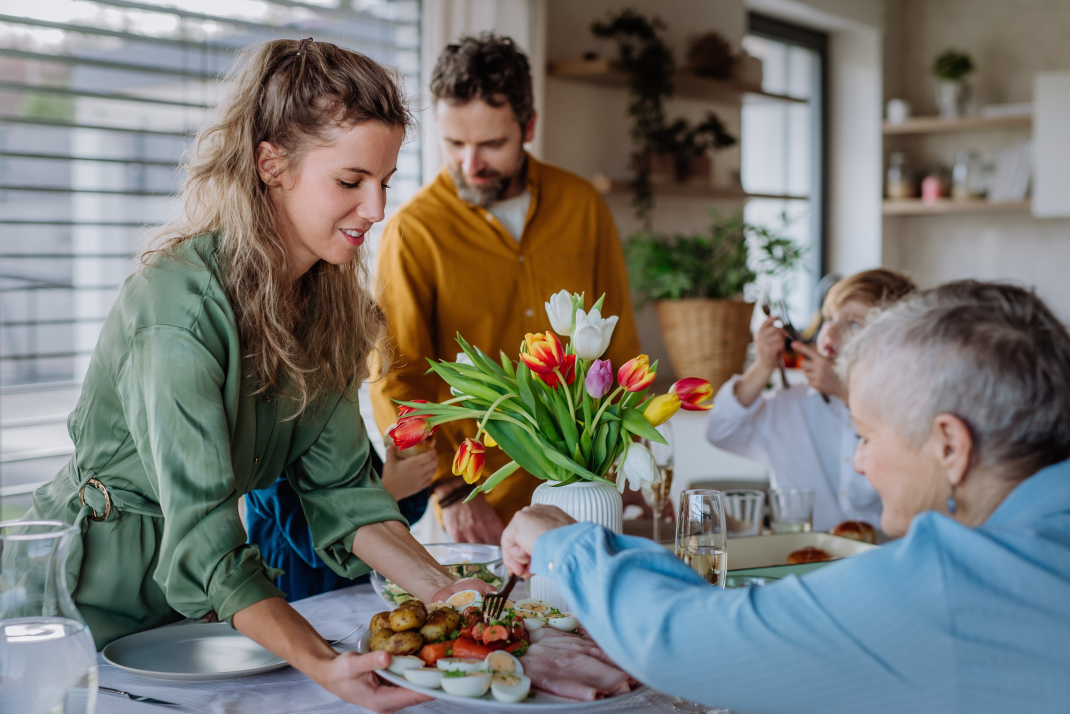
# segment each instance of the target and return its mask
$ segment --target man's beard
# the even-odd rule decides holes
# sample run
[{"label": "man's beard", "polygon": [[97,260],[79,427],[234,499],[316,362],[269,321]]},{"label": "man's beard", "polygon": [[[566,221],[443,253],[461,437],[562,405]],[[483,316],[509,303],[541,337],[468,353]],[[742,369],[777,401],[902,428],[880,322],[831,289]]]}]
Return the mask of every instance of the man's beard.
[{"label": "man's beard", "polygon": [[468,182],[461,168],[450,166],[449,170],[452,180],[457,188],[458,194],[464,201],[486,208],[498,201],[503,194],[508,190],[512,179],[492,170],[481,171],[477,176],[481,178],[488,178],[493,179],[481,185],[473,185]]}]

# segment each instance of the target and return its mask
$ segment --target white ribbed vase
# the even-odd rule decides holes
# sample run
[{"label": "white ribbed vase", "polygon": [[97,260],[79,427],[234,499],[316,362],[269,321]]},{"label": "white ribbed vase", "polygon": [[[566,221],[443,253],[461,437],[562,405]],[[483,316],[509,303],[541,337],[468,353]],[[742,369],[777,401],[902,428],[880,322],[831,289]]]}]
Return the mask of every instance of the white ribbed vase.
[{"label": "white ribbed vase", "polygon": [[[578,521],[599,524],[616,533],[622,533],[622,499],[616,487],[608,484],[596,482],[580,482],[558,487],[545,482],[533,492],[532,504],[543,504],[557,506]],[[550,603],[564,612],[569,610],[567,602],[557,589],[552,578],[536,575],[528,583],[530,596]]]}]

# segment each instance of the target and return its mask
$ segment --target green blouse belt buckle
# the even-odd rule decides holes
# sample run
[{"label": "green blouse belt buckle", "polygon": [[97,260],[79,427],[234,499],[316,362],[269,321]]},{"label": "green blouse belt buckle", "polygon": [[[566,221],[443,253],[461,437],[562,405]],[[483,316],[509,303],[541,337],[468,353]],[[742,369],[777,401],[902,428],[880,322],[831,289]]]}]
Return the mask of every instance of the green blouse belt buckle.
[{"label": "green blouse belt buckle", "polygon": [[104,515],[98,516],[94,508],[92,515],[88,516],[90,520],[98,522],[105,521],[111,513],[112,507],[112,501],[107,489],[100,481],[94,478],[90,478],[83,487],[79,490],[78,495],[81,505],[85,507],[86,503],[84,495],[84,491],[87,486],[92,486],[96,488],[103,494],[105,502]]}]

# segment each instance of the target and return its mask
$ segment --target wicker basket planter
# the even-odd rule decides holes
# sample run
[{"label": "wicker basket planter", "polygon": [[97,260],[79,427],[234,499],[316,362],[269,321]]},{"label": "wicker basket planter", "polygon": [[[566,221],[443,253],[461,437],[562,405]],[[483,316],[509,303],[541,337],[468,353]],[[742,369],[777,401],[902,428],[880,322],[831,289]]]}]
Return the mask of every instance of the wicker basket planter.
[{"label": "wicker basket planter", "polygon": [[675,374],[706,378],[717,389],[733,375],[742,372],[748,344],[751,340],[750,326],[755,304],[737,300],[684,299],[656,301],[655,307],[661,330]]}]

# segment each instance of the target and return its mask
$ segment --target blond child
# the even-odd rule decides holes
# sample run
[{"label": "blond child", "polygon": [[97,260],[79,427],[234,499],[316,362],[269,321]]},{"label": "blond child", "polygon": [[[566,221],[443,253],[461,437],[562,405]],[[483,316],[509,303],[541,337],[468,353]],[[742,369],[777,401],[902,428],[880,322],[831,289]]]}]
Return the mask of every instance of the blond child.
[{"label": "blond child", "polygon": [[865,322],[869,314],[899,300],[917,289],[908,277],[884,268],[860,272],[832,285],[822,307],[823,322],[814,348],[796,341],[790,346],[805,356],[802,367],[808,384],[787,385],[765,391],[785,347],[787,335],[774,316],[765,320],[755,333],[756,360],[744,374],[735,376],[718,390],[707,426],[707,440],[721,449],[762,462],[770,469],[772,487],[784,489],[812,489],[815,493],[813,529],[826,532],[843,520],[860,520],[879,527],[882,501],[864,477],[853,469],[853,458],[859,440],[847,409],[848,391],[834,369],[836,359],[846,342]]}]

